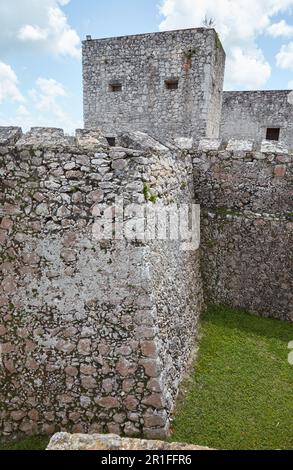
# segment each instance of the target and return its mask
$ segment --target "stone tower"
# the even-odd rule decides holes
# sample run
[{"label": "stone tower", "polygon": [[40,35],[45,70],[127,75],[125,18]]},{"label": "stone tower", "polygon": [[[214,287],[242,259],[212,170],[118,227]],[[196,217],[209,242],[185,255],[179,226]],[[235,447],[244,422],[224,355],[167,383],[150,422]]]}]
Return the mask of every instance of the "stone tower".
[{"label": "stone tower", "polygon": [[110,137],[115,137],[116,133],[122,131],[143,131],[163,142],[178,137],[193,137],[195,141],[202,137],[217,138],[219,134],[225,61],[225,54],[215,29],[200,28],[94,40],[89,35],[83,43],[84,120],[86,129],[100,128]]}]

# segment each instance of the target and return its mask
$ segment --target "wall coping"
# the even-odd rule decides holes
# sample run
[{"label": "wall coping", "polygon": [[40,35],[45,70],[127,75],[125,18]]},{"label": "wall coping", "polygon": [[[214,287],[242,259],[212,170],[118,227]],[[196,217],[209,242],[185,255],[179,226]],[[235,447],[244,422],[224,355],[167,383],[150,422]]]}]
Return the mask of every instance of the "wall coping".
[{"label": "wall coping", "polygon": [[[240,140],[236,139],[232,139],[225,141],[222,139],[202,139],[196,142],[191,138],[177,138],[172,142],[163,144],[149,135],[139,131],[119,132],[118,130],[116,140],[116,146],[111,149],[126,148],[144,151],[148,150],[161,153],[172,151],[183,150],[191,152],[195,151],[208,152],[220,152],[224,151],[234,153],[258,153],[267,154],[288,155],[289,161],[293,154],[293,150],[288,149],[284,143],[272,141],[264,140],[260,142],[244,139]],[[24,134],[21,127],[9,126],[11,127],[0,127],[0,146],[35,147],[55,147],[59,146],[64,147],[73,146],[89,148],[90,147],[108,148],[110,147],[106,137],[100,129],[77,129],[74,136],[65,135],[64,130],[59,128],[41,127],[34,127]]]}]

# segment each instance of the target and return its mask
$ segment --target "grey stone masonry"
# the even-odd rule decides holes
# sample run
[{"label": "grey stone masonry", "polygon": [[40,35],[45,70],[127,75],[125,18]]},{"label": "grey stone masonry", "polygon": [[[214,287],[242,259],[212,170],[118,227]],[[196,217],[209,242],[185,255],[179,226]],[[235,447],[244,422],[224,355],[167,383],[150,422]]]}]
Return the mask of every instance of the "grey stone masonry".
[{"label": "grey stone masonry", "polygon": [[84,119],[86,128],[101,128],[107,136],[115,136],[118,131],[142,131],[164,143],[177,137],[187,137],[196,140],[202,137],[217,138],[219,133],[225,60],[225,54],[217,34],[213,29],[200,28],[94,40],[90,39],[83,42]]},{"label": "grey stone masonry", "polygon": [[[204,305],[203,290],[207,301],[240,307],[255,313],[292,322],[292,155],[284,145],[276,143],[230,140],[227,144],[220,139],[204,139],[194,148],[177,148],[175,143],[163,145],[142,132],[117,132],[117,147],[111,147],[100,130],[78,130],[75,137],[67,138],[61,129],[34,128],[23,136],[19,128],[0,128],[0,329],[0,437],[7,438],[21,434],[53,433],[59,431],[78,433],[113,433],[130,436],[143,435],[152,440],[167,435],[180,383],[184,376],[196,345],[199,320]],[[175,225],[174,208],[196,204],[201,204],[201,249],[183,249],[180,237],[155,237],[141,225],[144,215],[139,212],[133,219],[131,211],[135,203],[150,213],[158,206],[168,211],[172,230]],[[118,238],[96,236],[100,223],[109,212],[134,236]],[[114,205],[122,198],[129,211],[116,212]],[[135,232],[133,221],[139,230]]]},{"label": "grey stone masonry", "polygon": [[279,91],[236,91],[223,93],[223,104],[221,122],[221,137],[226,140],[231,139],[251,139],[256,141],[260,141],[267,138],[267,129],[275,128],[280,129],[279,140],[293,150],[293,92],[289,90]]},{"label": "grey stone masonry", "polygon": [[22,135],[22,131],[21,128],[17,127],[0,127],[0,145],[11,145],[18,141]]},{"label": "grey stone masonry", "polygon": [[[5,144],[0,145],[0,349],[0,436],[5,438],[22,434],[53,433],[59,430],[78,432],[101,432],[131,435],[143,434],[150,438],[165,437],[169,429],[171,412],[192,351],[196,344],[196,333],[203,300],[198,250],[184,251],[180,240],[128,238],[118,239],[96,237],[97,224],[109,206],[111,211],[117,197],[123,198],[126,206],[135,203],[150,211],[161,204],[167,209],[177,204],[191,204],[194,200],[192,160],[189,156],[161,146],[147,136],[130,134],[123,141],[132,142],[136,150],[119,147],[110,148],[100,131],[77,131],[76,138],[68,140],[60,129],[33,129],[15,142],[15,138],[8,144],[14,129],[0,129],[0,135],[5,135]],[[122,221],[125,228],[131,221],[131,215],[124,212]]]},{"label": "grey stone masonry", "polygon": [[202,272],[207,302],[225,304],[238,308],[242,308],[260,315],[293,322],[292,267],[293,229],[292,196],[292,183],[293,157],[285,147],[281,148],[279,143],[272,144],[230,140],[228,145],[220,141],[204,141],[200,143],[199,150],[194,153],[194,179],[196,199],[202,206],[201,239]]}]

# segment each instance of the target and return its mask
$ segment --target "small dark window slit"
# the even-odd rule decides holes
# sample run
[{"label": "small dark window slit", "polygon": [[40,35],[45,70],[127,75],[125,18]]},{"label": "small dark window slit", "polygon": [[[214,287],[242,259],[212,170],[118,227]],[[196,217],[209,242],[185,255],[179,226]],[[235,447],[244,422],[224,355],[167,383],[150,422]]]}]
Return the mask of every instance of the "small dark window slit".
[{"label": "small dark window slit", "polygon": [[280,128],[267,128],[266,136],[266,140],[277,141],[279,141],[280,133]]},{"label": "small dark window slit", "polygon": [[179,83],[178,79],[170,79],[165,81],[165,85],[166,89],[171,90],[177,90],[179,85]]},{"label": "small dark window slit", "polygon": [[116,138],[114,137],[106,137],[107,140],[110,147],[115,147],[116,145]]},{"label": "small dark window slit", "polygon": [[122,90],[122,84],[120,83],[113,83],[109,85],[109,91],[112,92],[121,92]]}]

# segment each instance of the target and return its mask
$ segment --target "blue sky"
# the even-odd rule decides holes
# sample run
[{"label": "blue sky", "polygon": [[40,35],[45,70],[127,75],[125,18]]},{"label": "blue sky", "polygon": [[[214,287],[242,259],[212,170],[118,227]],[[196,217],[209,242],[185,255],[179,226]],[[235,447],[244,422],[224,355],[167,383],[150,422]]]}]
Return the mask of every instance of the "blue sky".
[{"label": "blue sky", "polygon": [[205,16],[213,18],[227,54],[225,89],[282,89],[293,88],[293,0],[0,0],[0,125],[21,125],[25,129],[34,125],[63,127],[70,133],[77,127],[82,127],[82,94],[80,42],[89,33],[95,38],[190,27],[201,26]]}]

